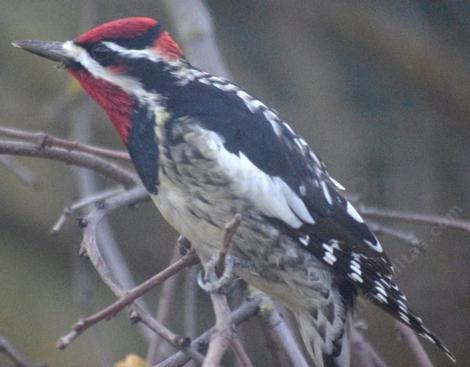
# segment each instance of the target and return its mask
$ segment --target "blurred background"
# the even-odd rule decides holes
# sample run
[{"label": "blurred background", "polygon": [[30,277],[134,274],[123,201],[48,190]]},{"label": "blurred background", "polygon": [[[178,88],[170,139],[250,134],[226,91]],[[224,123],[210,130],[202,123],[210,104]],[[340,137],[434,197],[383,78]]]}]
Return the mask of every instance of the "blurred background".
[{"label": "blurred background", "polygon": [[[401,1],[373,0],[299,0],[289,1],[207,0],[207,5],[213,18],[217,42],[234,81],[274,108],[308,141],[327,164],[332,175],[368,205],[445,215],[451,212],[464,219],[470,217],[469,205],[470,193],[470,2],[462,0],[405,0]],[[81,233],[73,218],[55,238],[48,234],[64,207],[80,197],[79,171],[56,162],[16,157],[12,159],[32,171],[39,181],[32,187],[23,184],[0,163],[0,334],[6,337],[32,361],[46,361],[49,366],[107,366],[133,352],[145,357],[148,346],[137,327],[131,325],[125,313],[78,338],[66,351],[57,351],[54,343],[79,318],[114,300],[86,260],[77,256]],[[119,149],[121,144],[101,110],[89,102],[67,75],[48,62],[10,47],[11,39],[70,39],[95,24],[121,17],[141,15],[159,19],[169,31],[175,28],[161,1],[144,1],[0,0],[0,125],[50,133]],[[430,244],[424,253],[410,259],[410,246],[388,238],[382,240],[390,256],[399,264],[398,282],[412,305],[457,356],[457,366],[465,366],[470,358],[470,234],[449,229],[392,223],[405,231],[414,231],[420,240]],[[137,282],[142,281],[164,267],[170,259],[177,234],[164,222],[152,205],[145,204],[135,211],[122,210],[112,216],[111,227]],[[390,366],[413,365],[413,358],[397,339],[390,317],[368,306],[359,315],[368,321],[367,336]],[[256,324],[251,322],[243,334],[249,341],[247,349],[256,366],[267,366],[264,344]],[[207,297],[198,291],[198,332],[203,331],[213,320]],[[183,294],[179,291],[172,306],[171,329],[181,331]],[[437,349],[424,343],[437,367],[453,365]],[[113,186],[111,181],[93,180],[93,191]],[[154,309],[160,292],[158,288],[145,298]],[[0,366],[12,365],[0,355]],[[79,118],[85,110],[92,119]],[[80,130],[76,124],[88,124]]]}]

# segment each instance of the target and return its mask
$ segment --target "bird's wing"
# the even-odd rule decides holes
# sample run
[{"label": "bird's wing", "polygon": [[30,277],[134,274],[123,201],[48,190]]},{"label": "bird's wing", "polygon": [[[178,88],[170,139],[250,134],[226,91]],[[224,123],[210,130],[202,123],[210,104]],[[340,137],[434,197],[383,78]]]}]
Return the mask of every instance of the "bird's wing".
[{"label": "bird's wing", "polygon": [[[421,335],[451,354],[434,335],[422,325],[422,321],[409,310],[405,298],[392,279],[393,268],[381,245],[352,204],[341,195],[342,186],[328,174],[325,166],[304,140],[294,133],[288,124],[279,119],[278,114],[242,90],[223,80],[207,76],[205,82],[211,87],[201,92],[188,89],[188,99],[182,94],[177,110],[181,118],[185,116],[185,106],[191,105],[191,118],[196,119],[207,134],[206,141],[217,154],[219,165],[233,180],[234,184],[232,188],[242,194],[269,218],[285,228],[287,232],[297,239],[297,243],[335,271],[336,276],[349,280],[376,304],[396,318],[410,326]],[[201,106],[211,105],[210,113],[204,108],[198,109],[194,104]],[[197,100],[188,100],[195,95],[199,95]],[[197,82],[193,88],[202,88]],[[213,88],[214,83],[219,84],[217,88]]]}]

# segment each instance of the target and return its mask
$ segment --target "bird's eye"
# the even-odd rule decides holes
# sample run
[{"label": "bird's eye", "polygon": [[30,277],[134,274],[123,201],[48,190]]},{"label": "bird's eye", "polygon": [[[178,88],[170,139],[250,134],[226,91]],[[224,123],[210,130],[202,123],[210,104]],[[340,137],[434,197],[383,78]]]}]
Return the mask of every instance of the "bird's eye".
[{"label": "bird's eye", "polygon": [[112,50],[111,50],[106,46],[103,44],[97,44],[92,47],[90,52],[92,57],[97,61],[100,62],[105,62],[110,60],[113,54]]}]

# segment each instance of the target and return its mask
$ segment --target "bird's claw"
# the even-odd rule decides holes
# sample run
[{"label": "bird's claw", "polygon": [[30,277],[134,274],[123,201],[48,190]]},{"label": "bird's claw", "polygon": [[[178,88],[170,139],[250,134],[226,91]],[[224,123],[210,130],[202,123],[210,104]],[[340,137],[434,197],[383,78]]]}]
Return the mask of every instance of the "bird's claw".
[{"label": "bird's claw", "polygon": [[233,279],[233,273],[234,261],[231,256],[226,256],[224,262],[223,273],[219,276],[217,275],[216,266],[218,263],[218,256],[213,256],[207,264],[206,269],[199,272],[197,280],[199,287],[208,293],[221,293],[225,294],[228,293],[231,287]]}]

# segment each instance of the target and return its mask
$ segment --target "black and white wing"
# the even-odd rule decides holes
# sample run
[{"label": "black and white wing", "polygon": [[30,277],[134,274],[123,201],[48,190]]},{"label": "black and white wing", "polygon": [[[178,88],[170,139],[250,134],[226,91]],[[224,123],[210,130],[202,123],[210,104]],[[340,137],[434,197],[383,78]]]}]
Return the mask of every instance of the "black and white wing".
[{"label": "black and white wing", "polygon": [[[238,182],[240,190],[269,218],[284,226],[303,248],[313,254],[331,269],[341,279],[348,279],[376,304],[396,318],[413,328],[417,333],[439,346],[453,359],[449,351],[422,323],[408,308],[405,296],[401,293],[392,279],[392,266],[377,238],[372,233],[352,204],[340,195],[341,185],[329,176],[324,165],[304,140],[297,136],[287,124],[279,119],[277,113],[239,88],[221,79],[202,73],[194,78],[200,81],[186,85],[188,95],[178,102],[178,110],[182,117],[186,112],[183,106],[190,106],[191,116],[200,122],[203,128],[212,133],[211,141],[219,146],[220,162]],[[198,110],[188,99],[198,94],[197,106],[211,105],[210,111],[202,107]],[[204,93],[198,93],[198,88],[205,88]]]}]

